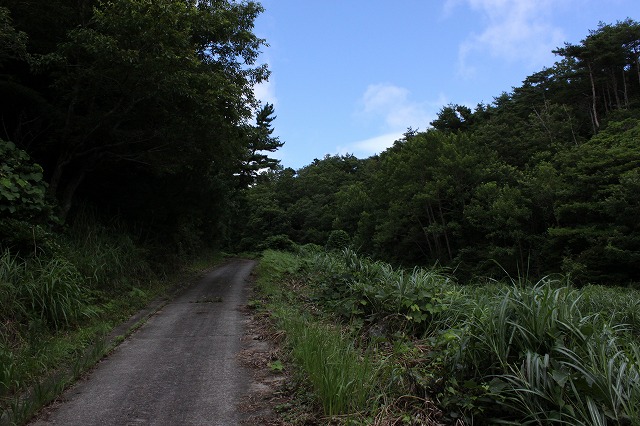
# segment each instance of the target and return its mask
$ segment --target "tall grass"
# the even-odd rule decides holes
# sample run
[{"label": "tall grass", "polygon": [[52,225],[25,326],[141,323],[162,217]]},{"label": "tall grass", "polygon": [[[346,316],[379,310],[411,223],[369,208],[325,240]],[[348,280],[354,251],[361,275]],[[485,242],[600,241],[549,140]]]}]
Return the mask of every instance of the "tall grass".
[{"label": "tall grass", "polygon": [[600,313],[601,317],[608,319],[613,323],[618,324],[625,324],[631,333],[640,339],[640,291],[628,288],[612,287],[607,287],[599,285],[589,285],[580,290],[581,297],[579,303],[580,307],[583,312],[596,312]]},{"label": "tall grass", "polygon": [[124,289],[136,284],[136,280],[144,280],[153,275],[146,251],[134,242],[130,235],[116,222],[109,227],[99,222],[92,210],[82,210],[76,216],[72,226],[67,230],[66,238],[62,247],[65,257],[71,259],[86,281],[87,286],[96,289],[111,291]]},{"label": "tall grass", "polygon": [[4,250],[0,256],[0,319],[6,321],[19,319],[26,314],[26,307],[18,304],[18,293],[21,282],[26,275],[26,262],[11,254],[8,250]]},{"label": "tall grass", "polygon": [[[349,314],[350,318],[361,317],[374,324],[381,323],[387,327],[386,338],[394,339],[392,331],[400,329],[411,334],[414,339],[427,338],[431,347],[430,355],[406,370],[410,377],[419,377],[425,371],[441,371],[444,378],[424,381],[416,389],[429,393],[450,411],[460,411],[469,415],[494,416],[496,421],[518,424],[561,424],[582,425],[621,424],[640,425],[640,350],[638,340],[640,328],[640,298],[637,291],[590,286],[583,289],[573,288],[564,277],[546,277],[535,283],[529,283],[525,276],[505,284],[495,283],[485,287],[459,286],[440,271],[417,268],[411,271],[395,270],[386,264],[360,259],[354,252],[346,251],[340,255],[318,254],[308,257],[310,277],[323,296],[317,300],[330,310],[344,306],[360,306]],[[404,322],[388,323],[389,316],[403,318]]]},{"label": "tall grass", "polygon": [[86,307],[87,295],[82,278],[75,265],[63,258],[54,258],[45,260],[38,258],[34,259],[28,275],[20,287],[19,296],[23,304],[27,306],[36,318],[57,330],[63,327],[76,322],[81,316],[90,314]]},{"label": "tall grass", "polygon": [[284,330],[294,359],[309,380],[322,405],[325,414],[330,416],[357,412],[369,407],[377,381],[376,372],[378,368],[370,356],[362,355],[359,350],[353,346],[353,338],[336,328],[320,323],[310,322],[301,317],[299,312],[282,310],[276,315],[282,319],[279,323]]},{"label": "tall grass", "polygon": [[15,321],[35,321],[56,330],[68,325],[86,313],[86,293],[83,287],[83,281],[75,266],[64,258],[54,257],[49,259],[35,258],[25,261],[21,260],[6,250],[0,257],[0,293],[2,297],[0,308],[0,317],[4,322]]},{"label": "tall grass", "polygon": [[378,380],[378,372],[380,367],[373,358],[354,345],[354,338],[338,327],[332,326],[308,315],[299,300],[291,300],[291,291],[286,286],[286,281],[297,273],[302,264],[301,260],[292,254],[266,251],[263,256],[257,271],[260,278],[258,284],[263,294],[269,301],[269,307],[277,321],[277,326],[284,331],[291,356],[303,376],[310,384],[322,408],[325,415],[332,416],[370,410],[375,402],[374,393]]},{"label": "tall grass", "polygon": [[492,299],[482,299],[460,325],[459,339],[449,343],[456,348],[449,359],[450,373],[463,380],[473,380],[477,382],[501,381],[507,385],[500,390],[504,404],[524,416],[517,421],[521,424],[606,424],[612,422],[619,424],[640,424],[638,392],[638,344],[630,335],[624,325],[615,324],[598,312],[583,313],[580,308],[582,292],[550,279],[544,279],[533,286],[507,286]]},{"label": "tall grass", "polygon": [[63,258],[56,257],[46,258],[38,257],[24,260],[6,250],[0,256],[0,401],[22,387],[35,375],[41,371],[42,363],[37,361],[42,356],[36,348],[45,340],[44,336],[75,324],[81,317],[91,314],[87,307],[87,296],[82,279],[74,265]]},{"label": "tall grass", "polygon": [[536,424],[559,423],[580,425],[623,424],[636,425],[640,424],[640,378],[637,357],[626,353],[633,346],[632,352],[637,352],[639,346],[634,342],[620,342],[610,336],[606,339],[596,339],[585,342],[583,346],[572,349],[559,345],[544,355],[528,351],[519,369],[512,366],[512,373],[504,376],[510,385],[507,403],[523,414],[522,424]]}]

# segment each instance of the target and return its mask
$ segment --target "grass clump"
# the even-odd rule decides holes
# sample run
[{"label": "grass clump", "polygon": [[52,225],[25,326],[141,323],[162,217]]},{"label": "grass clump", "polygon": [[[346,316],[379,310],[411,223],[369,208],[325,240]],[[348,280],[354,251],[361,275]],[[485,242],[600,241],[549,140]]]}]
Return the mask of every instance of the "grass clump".
[{"label": "grass clump", "polygon": [[532,286],[506,286],[492,298],[471,301],[468,315],[461,323],[455,339],[449,341],[445,352],[448,356],[448,373],[460,383],[466,381],[489,384],[491,392],[483,410],[501,418],[516,421],[521,424],[544,424],[558,422],[568,424],[608,424],[594,421],[605,419],[612,422],[640,421],[637,411],[630,408],[637,406],[638,369],[637,344],[624,326],[612,322],[610,317],[604,317],[598,312],[581,312],[581,291],[554,280],[546,279]]},{"label": "grass clump", "polygon": [[293,359],[302,369],[312,386],[322,405],[324,414],[330,416],[346,414],[357,412],[368,406],[376,383],[376,372],[378,368],[370,356],[361,354],[360,350],[354,346],[353,338],[338,328],[326,324],[309,321],[301,317],[299,312],[281,311],[277,315],[281,320],[279,324],[285,332]]}]

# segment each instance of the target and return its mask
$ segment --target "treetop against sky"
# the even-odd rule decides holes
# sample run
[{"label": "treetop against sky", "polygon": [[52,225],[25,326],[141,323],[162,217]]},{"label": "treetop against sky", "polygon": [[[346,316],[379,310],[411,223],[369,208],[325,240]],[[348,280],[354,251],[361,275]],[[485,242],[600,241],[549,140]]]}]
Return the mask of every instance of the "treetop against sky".
[{"label": "treetop against sky", "polygon": [[381,0],[326,1],[262,0],[265,11],[256,21],[256,34],[267,40],[269,46],[263,49],[261,60],[267,63],[272,71],[269,82],[257,87],[257,96],[265,102],[274,103],[278,119],[274,121],[275,133],[285,144],[277,154],[285,166],[299,168],[326,154],[352,153],[359,157],[367,157],[388,147],[410,127],[424,130],[444,105],[452,103],[474,107],[479,103],[491,103],[495,97],[520,85],[527,76],[552,65],[558,58],[551,51],[567,42],[577,43],[597,27],[599,22],[612,23],[626,19],[640,20],[640,3],[635,0],[453,0],[388,2]]}]

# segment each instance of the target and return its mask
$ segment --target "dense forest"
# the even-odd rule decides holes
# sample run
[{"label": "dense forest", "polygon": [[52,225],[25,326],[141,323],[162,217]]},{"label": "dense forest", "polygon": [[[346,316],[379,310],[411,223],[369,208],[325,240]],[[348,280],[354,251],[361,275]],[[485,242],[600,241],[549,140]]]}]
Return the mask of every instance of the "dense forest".
[{"label": "dense forest", "polygon": [[72,224],[74,215],[88,205],[105,221],[115,217],[147,245],[158,247],[169,245],[187,254],[204,245],[223,244],[236,190],[253,182],[259,170],[272,168],[278,163],[266,155],[282,144],[270,135],[274,111],[272,105],[262,105],[254,96],[252,87],[268,78],[269,69],[255,62],[265,41],[252,34],[254,18],[263,10],[256,2],[198,1],[64,1],[30,2],[7,0],[0,9],[0,107],[3,168],[0,189],[0,234],[5,248],[19,249],[33,244],[32,225],[39,225],[45,234],[54,225]]},{"label": "dense forest", "polygon": [[528,275],[532,277],[561,272],[577,283],[627,284],[640,281],[640,109],[640,24],[630,19],[614,24],[601,24],[578,44],[566,44],[553,51],[559,59],[555,64],[526,78],[521,86],[497,96],[491,104],[479,104],[474,108],[453,104],[444,106],[426,131],[408,129],[403,138],[381,154],[363,160],[350,156],[328,156],[296,171],[289,168],[264,174],[264,181],[246,190],[239,240],[239,250],[263,245],[283,249],[292,243],[325,245],[332,240],[347,242],[363,254],[398,265],[439,265],[449,267],[460,278]]}]

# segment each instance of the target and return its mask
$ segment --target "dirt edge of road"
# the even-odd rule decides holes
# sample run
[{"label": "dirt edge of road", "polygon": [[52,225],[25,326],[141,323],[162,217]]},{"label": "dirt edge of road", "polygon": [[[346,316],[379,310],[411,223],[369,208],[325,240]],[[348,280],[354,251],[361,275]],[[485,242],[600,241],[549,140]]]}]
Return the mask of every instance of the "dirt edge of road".
[{"label": "dirt edge of road", "polygon": [[[290,397],[286,391],[286,383],[290,378],[277,366],[280,359],[280,349],[278,340],[273,334],[272,326],[268,315],[252,308],[250,303],[241,309],[245,317],[245,332],[243,338],[242,350],[237,356],[239,363],[250,370],[252,380],[250,384],[248,394],[239,402],[238,409],[246,416],[241,425],[283,426],[287,424],[276,411],[278,406],[282,406],[289,401]],[[255,294],[255,276],[252,272],[249,278],[249,288],[248,301],[254,300]]]}]

